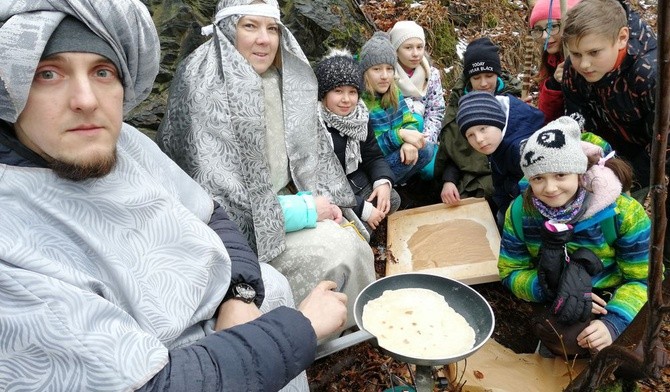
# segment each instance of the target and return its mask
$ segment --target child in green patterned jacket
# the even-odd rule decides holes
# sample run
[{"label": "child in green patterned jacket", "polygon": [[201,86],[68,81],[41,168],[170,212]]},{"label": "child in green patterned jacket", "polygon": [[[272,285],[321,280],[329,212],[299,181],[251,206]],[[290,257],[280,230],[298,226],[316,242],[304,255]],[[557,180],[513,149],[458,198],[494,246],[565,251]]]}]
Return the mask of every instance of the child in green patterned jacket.
[{"label": "child in green patterned jacket", "polygon": [[411,111],[408,107],[402,94],[394,79],[394,66],[397,61],[397,54],[392,45],[388,34],[384,32],[375,32],[371,38],[361,48],[359,59],[360,68],[363,74],[363,82],[365,89],[362,98],[369,112],[369,122],[381,150],[396,178],[396,184],[403,184],[429,164],[433,157],[434,144],[428,143],[422,133],[418,131],[418,123]]},{"label": "child in green patterned jacket", "polygon": [[580,126],[571,117],[561,117],[535,132],[521,147],[521,167],[530,185],[520,197],[523,202],[521,212],[512,205],[506,215],[498,265],[502,283],[521,299],[550,305],[534,323],[534,330],[545,347],[555,355],[587,355],[610,345],[631,322],[647,299],[650,221],[642,205],[624,193],[632,184],[632,169],[625,162],[611,155],[602,158],[602,148],[580,140]]}]

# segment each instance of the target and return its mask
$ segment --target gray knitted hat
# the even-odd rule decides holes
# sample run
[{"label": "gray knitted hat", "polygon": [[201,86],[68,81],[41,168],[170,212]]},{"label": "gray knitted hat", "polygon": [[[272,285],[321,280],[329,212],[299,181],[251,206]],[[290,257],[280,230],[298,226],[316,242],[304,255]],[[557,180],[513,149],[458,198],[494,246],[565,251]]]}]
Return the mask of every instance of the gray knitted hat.
[{"label": "gray knitted hat", "polygon": [[359,61],[361,72],[364,72],[371,67],[380,64],[389,64],[393,67],[397,61],[397,54],[391,43],[389,33],[378,31],[362,46],[359,57]]},{"label": "gray knitted hat", "polygon": [[457,116],[456,120],[462,135],[465,136],[465,132],[472,126],[491,125],[503,130],[506,124],[506,115],[497,99],[491,93],[483,91],[473,91],[463,96],[459,99]]},{"label": "gray knitted hat", "polygon": [[359,67],[349,51],[333,49],[317,65],[315,71],[318,83],[318,99],[322,100],[327,93],[335,88],[343,86],[350,86],[355,87],[360,95],[360,89],[362,77]]},{"label": "gray knitted hat", "polygon": [[581,148],[580,129],[578,122],[567,116],[563,116],[549,123],[534,133],[520,146],[521,160],[521,168],[525,177],[529,179],[539,174],[552,173],[571,173],[582,174],[586,172],[588,160],[586,155]]},{"label": "gray knitted hat", "polygon": [[50,37],[42,54],[42,59],[55,54],[66,52],[77,52],[94,53],[102,56],[110,60],[116,66],[119,76],[122,77],[122,71],[119,60],[111,46],[104,40],[98,36],[89,28],[85,24],[71,16],[67,16],[61,22]]}]

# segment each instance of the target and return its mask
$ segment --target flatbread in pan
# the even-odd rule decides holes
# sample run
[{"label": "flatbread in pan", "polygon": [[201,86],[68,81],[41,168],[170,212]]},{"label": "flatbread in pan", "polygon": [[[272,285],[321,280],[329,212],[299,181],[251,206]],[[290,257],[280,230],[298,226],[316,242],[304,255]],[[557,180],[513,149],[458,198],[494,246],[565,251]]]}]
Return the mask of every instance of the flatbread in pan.
[{"label": "flatbread in pan", "polygon": [[363,327],[376,337],[380,346],[392,352],[409,357],[421,359],[436,359],[453,357],[471,350],[475,342],[475,331],[462,316],[450,307],[443,296],[431,290],[418,288],[406,288],[394,290],[387,290],[378,298],[371,300],[364,306],[362,317]]}]

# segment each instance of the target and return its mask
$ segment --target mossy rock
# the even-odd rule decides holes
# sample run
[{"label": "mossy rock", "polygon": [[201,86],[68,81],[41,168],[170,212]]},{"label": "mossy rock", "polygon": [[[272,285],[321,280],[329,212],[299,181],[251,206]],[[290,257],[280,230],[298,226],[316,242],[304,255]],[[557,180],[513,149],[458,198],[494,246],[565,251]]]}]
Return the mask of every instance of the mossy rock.
[{"label": "mossy rock", "polygon": [[289,0],[280,3],[282,11],[282,20],[296,38],[309,60],[315,62],[328,52],[329,48],[347,49],[353,53],[357,52],[374,30],[373,24],[367,20],[355,1],[349,0],[334,0],[330,1],[322,0]]}]

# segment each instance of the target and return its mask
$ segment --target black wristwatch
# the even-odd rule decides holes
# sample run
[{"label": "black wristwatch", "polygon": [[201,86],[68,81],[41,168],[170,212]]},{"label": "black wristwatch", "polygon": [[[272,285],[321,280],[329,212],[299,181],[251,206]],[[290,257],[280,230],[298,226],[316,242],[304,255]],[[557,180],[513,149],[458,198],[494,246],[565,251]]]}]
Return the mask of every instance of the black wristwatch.
[{"label": "black wristwatch", "polygon": [[237,283],[232,285],[231,285],[228,291],[223,300],[225,301],[229,299],[237,299],[242,301],[246,303],[252,303],[256,298],[256,292],[254,288],[250,285],[246,283]]}]

